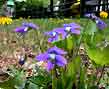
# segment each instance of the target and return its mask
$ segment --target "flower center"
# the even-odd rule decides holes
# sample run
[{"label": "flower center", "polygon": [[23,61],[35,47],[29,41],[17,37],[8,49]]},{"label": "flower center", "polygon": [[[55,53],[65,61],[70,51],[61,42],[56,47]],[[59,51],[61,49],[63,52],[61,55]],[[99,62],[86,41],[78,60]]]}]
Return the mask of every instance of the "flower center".
[{"label": "flower center", "polygon": [[49,54],[50,59],[55,59],[56,57],[56,55],[54,54]]},{"label": "flower center", "polygon": [[71,28],[72,27],[67,27],[66,26],[65,31],[70,32]]},{"label": "flower center", "polygon": [[25,33],[28,29],[28,27],[27,27],[24,29]]},{"label": "flower center", "polygon": [[100,21],[96,20],[96,24],[100,23],[98,22]]},{"label": "flower center", "polygon": [[55,37],[56,36],[56,32],[52,32],[52,36]]}]

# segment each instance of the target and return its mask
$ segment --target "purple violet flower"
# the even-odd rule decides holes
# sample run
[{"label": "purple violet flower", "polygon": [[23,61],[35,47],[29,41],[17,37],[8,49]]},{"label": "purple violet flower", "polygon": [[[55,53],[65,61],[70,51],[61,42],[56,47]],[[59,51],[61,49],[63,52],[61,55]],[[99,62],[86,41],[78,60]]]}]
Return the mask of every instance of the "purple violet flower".
[{"label": "purple violet flower", "polygon": [[25,61],[26,61],[24,57],[22,55],[19,60],[19,64],[22,65],[24,65]]},{"label": "purple violet flower", "polygon": [[71,23],[69,24],[65,24],[64,23],[63,28],[58,28],[57,30],[57,28],[52,31],[54,31],[60,34],[62,34],[62,39],[64,39],[70,34],[74,34],[79,35],[80,34],[80,30],[78,29],[80,29],[80,25],[79,25],[75,23]]},{"label": "purple violet flower", "polygon": [[64,67],[67,63],[67,61],[62,55],[62,54],[66,54],[68,52],[65,52],[62,50],[56,47],[53,47],[49,49],[45,52],[46,53],[40,54],[37,56],[36,55],[36,60],[41,61],[47,62],[47,66],[46,67],[47,71],[48,71],[52,70],[55,66],[56,65],[60,67]]},{"label": "purple violet flower", "polygon": [[97,19],[99,20],[96,20],[96,24],[99,29],[102,30],[106,28],[107,26],[107,24],[103,21],[101,19]]},{"label": "purple violet flower", "polygon": [[23,34],[22,35],[29,31],[29,29],[38,29],[38,26],[32,23],[22,23],[22,26],[21,27],[17,27],[14,31],[15,32]]},{"label": "purple violet flower", "polygon": [[24,26],[32,29],[36,29],[40,28],[36,25],[32,23],[28,23],[24,22],[23,24],[22,22],[22,26]]},{"label": "purple violet flower", "polygon": [[60,40],[61,39],[59,38],[64,39],[70,34],[74,34],[79,35],[80,34],[80,30],[78,29],[80,29],[80,25],[79,25],[75,23],[72,23],[68,24],[64,24],[63,27],[59,28],[56,28],[51,31],[47,32],[45,32],[45,35],[51,36],[50,37],[48,40],[48,42],[52,42]]},{"label": "purple violet flower", "polygon": [[[70,33],[78,35],[80,34],[80,29],[79,31],[80,27],[79,25],[74,23],[69,23],[71,24],[64,24],[64,28],[66,29],[64,29],[67,33],[71,32]],[[77,29],[78,29],[78,30],[77,31]]]},{"label": "purple violet flower", "polygon": [[87,13],[89,14],[85,14],[85,17],[89,18],[93,20],[97,20],[98,18],[95,14],[91,13]]},{"label": "purple violet flower", "polygon": [[45,32],[45,35],[49,36],[51,38],[48,38],[48,42],[51,42],[49,43],[53,42],[63,39],[65,39],[66,33],[64,30],[64,28],[54,28],[56,29],[51,30],[53,31]]},{"label": "purple violet flower", "polygon": [[55,46],[53,47],[48,49],[47,52],[50,53],[54,53],[58,55],[64,55],[68,53],[59,48]]},{"label": "purple violet flower", "polygon": [[59,36],[58,38],[58,33],[54,31],[48,31],[50,32],[45,32],[45,35],[47,35],[51,38],[48,38],[48,42],[50,43],[58,40]]},{"label": "purple violet flower", "polygon": [[107,24],[102,20],[98,17],[91,13],[87,14],[85,14],[85,17],[87,17],[95,21],[98,28],[101,30],[105,29],[107,26]]},{"label": "purple violet flower", "polygon": [[78,28],[76,29],[81,28],[80,25],[77,24],[73,22],[74,23],[64,24],[63,23],[63,27],[71,27],[75,29]]},{"label": "purple violet flower", "polygon": [[18,27],[13,31],[20,33],[26,33],[28,31],[28,27],[22,26],[23,27]]}]

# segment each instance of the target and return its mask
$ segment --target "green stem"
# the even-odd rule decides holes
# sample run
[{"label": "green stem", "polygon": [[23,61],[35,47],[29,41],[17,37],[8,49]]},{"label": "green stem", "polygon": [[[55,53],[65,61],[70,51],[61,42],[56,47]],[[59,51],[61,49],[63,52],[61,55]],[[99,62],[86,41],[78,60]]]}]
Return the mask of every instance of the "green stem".
[{"label": "green stem", "polygon": [[[41,52],[44,52],[42,47],[41,46],[39,37],[39,33],[37,32],[40,32],[36,30],[35,32],[36,34],[35,35],[36,39],[34,39],[38,41],[34,43],[36,44],[34,45],[38,44],[39,47]],[[37,36],[36,37],[36,35],[37,35]]]},{"label": "green stem", "polygon": [[55,64],[53,71],[52,69],[52,89],[57,89],[57,79],[58,77],[56,69],[57,65],[56,67],[56,61]]},{"label": "green stem", "polygon": [[55,77],[56,79],[55,70],[52,70],[52,89],[56,89],[56,80]]},{"label": "green stem", "polygon": [[23,41],[23,47],[25,44],[25,34],[22,39]]}]

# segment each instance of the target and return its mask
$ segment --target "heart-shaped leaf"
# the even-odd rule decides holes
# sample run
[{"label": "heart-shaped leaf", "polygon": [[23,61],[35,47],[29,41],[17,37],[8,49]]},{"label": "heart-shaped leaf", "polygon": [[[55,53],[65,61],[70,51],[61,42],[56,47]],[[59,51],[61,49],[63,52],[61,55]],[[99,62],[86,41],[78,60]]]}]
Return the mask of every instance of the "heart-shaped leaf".
[{"label": "heart-shaped leaf", "polygon": [[87,45],[86,47],[86,51],[91,60],[95,61],[96,64],[105,65],[109,65],[109,53],[108,55],[109,50],[109,46],[103,48],[99,47],[101,48],[96,47],[92,47]]}]

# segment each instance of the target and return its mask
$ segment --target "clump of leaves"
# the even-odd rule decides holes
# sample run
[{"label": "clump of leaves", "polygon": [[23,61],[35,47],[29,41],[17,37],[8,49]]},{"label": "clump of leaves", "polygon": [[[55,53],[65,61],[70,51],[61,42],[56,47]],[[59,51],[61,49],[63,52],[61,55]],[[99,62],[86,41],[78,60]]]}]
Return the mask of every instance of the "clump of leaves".
[{"label": "clump of leaves", "polygon": [[10,75],[10,79],[8,81],[4,82],[1,84],[0,85],[3,89],[8,89],[6,88],[11,89],[48,89],[46,88],[50,87],[51,79],[49,74],[47,73],[42,69],[37,67],[36,70],[37,70],[37,74],[31,77],[26,77],[25,74],[26,76],[26,72],[24,70],[20,69],[16,69],[13,67],[8,71],[6,72]]}]

